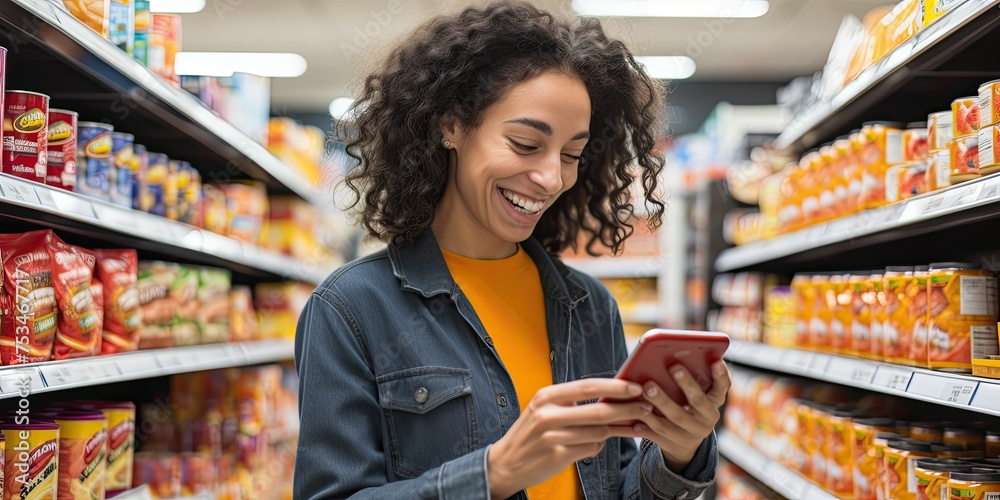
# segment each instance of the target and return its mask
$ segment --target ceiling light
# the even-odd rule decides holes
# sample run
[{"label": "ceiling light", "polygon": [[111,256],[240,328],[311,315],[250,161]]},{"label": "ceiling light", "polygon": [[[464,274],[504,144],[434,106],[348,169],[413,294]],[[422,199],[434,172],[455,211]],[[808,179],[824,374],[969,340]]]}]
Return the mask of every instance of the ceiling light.
[{"label": "ceiling light", "polygon": [[307,62],[301,55],[292,53],[261,53],[239,52],[178,52],[175,58],[175,70],[178,75],[191,75],[225,77],[231,76],[236,72],[253,74],[264,77],[295,77],[303,75],[307,68]]},{"label": "ceiling light", "polygon": [[150,0],[149,4],[150,12],[157,13],[196,13],[202,11],[206,5],[206,0]]},{"label": "ceiling light", "polygon": [[354,103],[353,99],[345,97],[338,97],[331,102],[329,106],[329,113],[334,119],[339,121],[344,119],[347,115],[351,107]]},{"label": "ceiling light", "polygon": [[572,0],[572,7],[578,14],[588,16],[653,17],[702,18],[754,18],[762,16],[768,12],[770,3],[766,0],[600,0]]},{"label": "ceiling light", "polygon": [[647,56],[643,57],[635,57],[636,61],[643,65],[650,76],[657,79],[670,80],[677,80],[689,78],[695,73],[696,67],[695,61],[689,57],[685,56]]}]

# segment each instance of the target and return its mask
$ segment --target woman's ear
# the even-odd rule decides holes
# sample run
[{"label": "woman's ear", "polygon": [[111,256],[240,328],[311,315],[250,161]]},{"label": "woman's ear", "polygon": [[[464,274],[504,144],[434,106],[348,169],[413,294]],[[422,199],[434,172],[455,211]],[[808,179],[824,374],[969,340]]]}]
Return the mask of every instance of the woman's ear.
[{"label": "woman's ear", "polygon": [[441,118],[442,145],[447,149],[451,149],[458,145],[463,137],[464,136],[463,129],[456,118],[450,113]]}]

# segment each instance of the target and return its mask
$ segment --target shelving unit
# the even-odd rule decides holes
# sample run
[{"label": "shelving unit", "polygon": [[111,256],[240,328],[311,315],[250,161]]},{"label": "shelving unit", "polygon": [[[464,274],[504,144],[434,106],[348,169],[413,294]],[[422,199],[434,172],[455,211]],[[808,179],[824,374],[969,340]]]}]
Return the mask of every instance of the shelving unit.
[{"label": "shelving unit", "polygon": [[878,63],[864,71],[827,102],[818,102],[791,122],[775,143],[776,147],[804,151],[860,125],[863,121],[891,119],[911,121],[924,121],[929,113],[948,109],[952,99],[974,94],[979,84],[994,78],[1000,78],[1000,70],[982,71],[984,64],[983,54],[997,41],[1000,13],[997,0],[968,0],[918,33],[915,37],[894,50]]},{"label": "shelving unit", "polygon": [[753,342],[733,341],[725,356],[727,361],[859,388],[892,395],[961,409],[1000,417],[1000,380],[931,370],[892,364],[850,357],[777,347]]},{"label": "shelving unit", "polygon": [[757,479],[787,498],[794,499],[825,500],[837,500],[836,496],[832,495],[809,480],[779,463],[768,458],[743,440],[727,431],[720,431],[717,436],[720,454]]},{"label": "shelving unit", "polygon": [[158,152],[189,161],[200,170],[205,181],[220,182],[247,177],[265,182],[275,192],[296,194],[316,205],[325,206],[324,193],[257,143],[211,111],[190,94],[165,82],[61,8],[59,3],[47,0],[11,0],[0,3],[0,44],[9,48],[7,67],[7,89],[29,89],[51,95],[52,106],[79,111],[81,120],[110,122],[119,130],[135,134],[137,141]]},{"label": "shelving unit", "polygon": [[572,258],[563,260],[566,265],[597,278],[654,278],[658,276],[663,265],[661,257],[657,256],[635,256],[631,257]]}]

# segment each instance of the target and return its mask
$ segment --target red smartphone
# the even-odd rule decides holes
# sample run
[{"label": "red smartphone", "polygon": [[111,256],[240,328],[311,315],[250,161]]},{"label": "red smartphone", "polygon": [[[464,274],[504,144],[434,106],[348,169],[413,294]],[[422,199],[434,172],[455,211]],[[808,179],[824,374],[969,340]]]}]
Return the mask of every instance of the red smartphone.
[{"label": "red smartphone", "polygon": [[[704,391],[708,391],[712,387],[713,380],[710,369],[711,365],[722,358],[730,343],[729,336],[723,333],[657,329],[647,331],[640,339],[640,342],[617,373],[616,378],[644,384],[651,380],[658,384],[672,400],[683,406],[687,404],[686,397],[669,372],[669,368],[677,364],[684,365]],[[619,400],[601,399],[611,402]]]}]

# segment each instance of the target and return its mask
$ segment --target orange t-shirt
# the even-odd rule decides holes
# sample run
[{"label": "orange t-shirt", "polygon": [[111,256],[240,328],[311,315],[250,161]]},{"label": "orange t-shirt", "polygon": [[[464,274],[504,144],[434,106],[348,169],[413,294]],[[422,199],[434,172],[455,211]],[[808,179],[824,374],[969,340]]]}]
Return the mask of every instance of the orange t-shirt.
[{"label": "orange t-shirt", "polygon": [[[549,355],[550,349],[546,324],[545,304],[539,273],[532,259],[519,245],[517,253],[512,257],[496,260],[483,260],[467,258],[441,249],[452,276],[472,305],[513,381],[522,413],[538,390],[553,383]],[[576,465],[572,464],[548,480],[526,490],[530,498],[579,499],[583,496]]]}]

